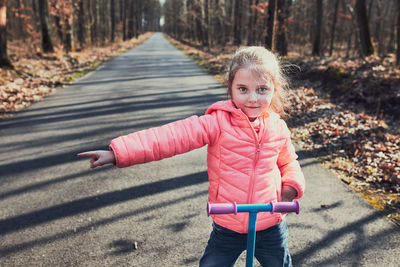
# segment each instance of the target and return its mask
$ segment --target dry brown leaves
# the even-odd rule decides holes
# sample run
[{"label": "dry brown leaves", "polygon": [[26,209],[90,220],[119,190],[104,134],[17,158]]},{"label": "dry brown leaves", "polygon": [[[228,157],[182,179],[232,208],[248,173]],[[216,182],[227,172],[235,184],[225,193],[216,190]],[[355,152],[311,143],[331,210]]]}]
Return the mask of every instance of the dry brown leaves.
[{"label": "dry brown leaves", "polygon": [[359,113],[346,109],[316,95],[312,88],[300,87],[291,91],[289,99],[292,104],[292,108],[288,122],[291,127],[293,139],[301,148],[312,152],[323,161],[324,166],[334,171],[341,180],[352,187],[355,191],[359,193],[378,209],[384,212],[396,222],[400,224],[400,135],[398,122],[393,122],[388,125],[385,121],[363,113]]},{"label": "dry brown leaves", "polygon": [[84,74],[86,71],[94,68],[99,64],[125,51],[134,47],[148,39],[153,33],[147,33],[128,41],[113,44],[109,46],[89,48],[79,52],[73,52],[66,54],[60,49],[56,49],[55,53],[43,54],[38,54],[34,56],[30,56],[19,54],[20,50],[18,46],[9,45],[10,54],[15,55],[11,57],[15,70],[0,69],[0,118],[10,116],[13,112],[18,111],[41,99],[52,92],[57,88],[72,81],[76,78]]}]

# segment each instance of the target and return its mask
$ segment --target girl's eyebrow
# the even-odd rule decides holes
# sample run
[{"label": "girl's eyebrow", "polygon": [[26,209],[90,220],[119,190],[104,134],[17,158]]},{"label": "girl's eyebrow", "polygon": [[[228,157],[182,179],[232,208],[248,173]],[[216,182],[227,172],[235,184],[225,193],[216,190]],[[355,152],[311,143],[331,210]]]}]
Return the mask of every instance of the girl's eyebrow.
[{"label": "girl's eyebrow", "polygon": [[[258,88],[264,87],[262,88],[266,87],[270,88],[270,85],[266,83],[267,84],[260,84],[259,83]],[[242,87],[246,87],[249,85],[245,84],[235,84],[238,86]]]}]

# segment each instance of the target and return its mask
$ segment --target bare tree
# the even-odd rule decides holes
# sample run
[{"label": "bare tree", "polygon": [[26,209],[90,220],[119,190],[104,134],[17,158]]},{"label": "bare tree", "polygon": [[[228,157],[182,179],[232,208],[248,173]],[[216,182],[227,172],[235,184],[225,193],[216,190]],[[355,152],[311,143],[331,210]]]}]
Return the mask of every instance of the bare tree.
[{"label": "bare tree", "polygon": [[397,32],[397,46],[396,63],[399,67],[400,65],[400,0],[397,0],[397,26],[396,24]]},{"label": "bare tree", "polygon": [[7,53],[7,30],[6,32],[7,26],[7,0],[0,0],[0,67],[3,67],[12,68],[12,64],[9,60]]},{"label": "bare tree", "polygon": [[332,56],[332,54],[334,46],[335,35],[336,27],[338,12],[339,4],[339,0],[335,0],[334,12],[333,17],[331,28],[331,39],[329,52],[329,56]]},{"label": "bare tree", "polygon": [[361,46],[361,50],[362,56],[368,56],[375,53],[375,49],[372,43],[370,31],[368,21],[366,7],[365,0],[358,0],[356,1],[355,10],[356,14],[359,33],[359,37]]},{"label": "bare tree", "polygon": [[312,54],[316,56],[320,56],[321,54],[321,42],[322,26],[323,6],[322,0],[316,0],[316,17],[315,32],[315,36],[314,41]]},{"label": "bare tree", "polygon": [[276,13],[277,0],[272,0],[270,1],[269,2],[267,16],[267,23],[266,28],[267,26],[267,33],[265,39],[265,46],[267,49],[274,50],[275,48],[275,37],[276,33],[275,29]]},{"label": "bare tree", "polygon": [[286,22],[287,24],[287,19],[289,15],[289,6],[291,3],[291,1],[285,0],[280,0],[282,1],[278,1],[277,10],[277,27],[276,48],[277,52],[281,55],[287,55],[287,42],[286,37],[287,27]]},{"label": "bare tree", "polygon": [[234,45],[238,46],[239,45],[240,45],[242,41],[241,38],[241,28],[242,12],[241,5],[242,1],[241,0],[237,0],[235,1],[234,14]]},{"label": "bare tree", "polygon": [[111,28],[111,42],[114,42],[115,40],[115,19],[116,21],[115,14],[115,0],[110,0],[110,12]]},{"label": "bare tree", "polygon": [[74,42],[74,28],[73,30],[74,22],[74,7],[73,2],[72,0],[69,0],[65,1],[66,6],[64,11],[67,11],[64,16],[65,20],[65,33],[64,48],[66,52],[69,52],[74,51],[75,47]]},{"label": "bare tree", "polygon": [[79,0],[78,19],[78,40],[80,45],[80,49],[81,49],[85,46],[86,42],[86,40],[85,36],[87,31],[86,32],[85,23],[85,18],[84,14],[86,10],[84,8],[84,0]]},{"label": "bare tree", "polygon": [[39,0],[39,6],[40,22],[41,28],[42,42],[42,46],[43,52],[52,52],[54,51],[52,39],[50,33],[50,24],[48,14],[48,4],[47,0]]}]

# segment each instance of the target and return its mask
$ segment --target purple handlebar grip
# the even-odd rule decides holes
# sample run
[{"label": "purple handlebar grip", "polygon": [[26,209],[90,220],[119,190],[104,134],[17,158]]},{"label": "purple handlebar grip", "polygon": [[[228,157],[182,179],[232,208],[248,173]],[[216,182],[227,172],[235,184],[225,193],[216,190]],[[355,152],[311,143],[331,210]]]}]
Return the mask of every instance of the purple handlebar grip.
[{"label": "purple handlebar grip", "polygon": [[212,204],[208,202],[207,205],[207,213],[208,217],[210,214],[237,214],[237,207],[236,202],[234,203],[220,203]]},{"label": "purple handlebar grip", "polygon": [[286,213],[287,212],[296,212],[296,214],[299,214],[300,210],[300,206],[297,200],[293,201],[295,202],[285,202],[271,203],[272,209],[271,213],[278,212],[282,212]]}]

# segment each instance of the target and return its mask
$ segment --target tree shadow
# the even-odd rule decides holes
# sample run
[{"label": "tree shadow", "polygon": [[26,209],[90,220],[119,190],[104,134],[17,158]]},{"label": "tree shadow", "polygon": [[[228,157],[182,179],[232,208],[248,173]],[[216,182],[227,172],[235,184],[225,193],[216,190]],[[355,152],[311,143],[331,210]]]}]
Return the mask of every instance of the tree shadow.
[{"label": "tree shadow", "polygon": [[[329,265],[340,266],[341,259],[354,259],[351,266],[359,266],[362,255],[366,250],[372,250],[376,247],[381,246],[381,242],[385,242],[385,236],[395,233],[399,234],[399,229],[395,226],[383,230],[371,236],[367,236],[364,229],[366,225],[382,218],[382,213],[375,211],[367,216],[351,223],[344,227],[330,231],[321,239],[314,242],[298,252],[292,255],[292,258],[294,266],[301,266],[316,254],[323,251],[326,248],[334,245],[341,238],[352,233],[358,237],[344,250],[344,252],[336,254],[330,257],[324,257],[324,259],[312,265],[307,264],[307,266],[325,266]],[[367,242],[367,240],[375,240],[372,242]],[[356,254],[356,259],[353,258]]]},{"label": "tree shadow", "polygon": [[39,190],[42,190],[47,187],[56,184],[65,182],[71,180],[76,179],[89,174],[94,174],[109,170],[110,169],[115,168],[112,166],[104,166],[100,169],[91,169],[81,172],[78,173],[51,179],[41,182],[35,183],[25,186],[3,193],[0,194],[0,200],[8,198],[17,195]]},{"label": "tree shadow", "polygon": [[106,193],[80,199],[31,212],[0,220],[0,234],[3,235],[45,223],[87,212],[112,205],[156,194],[203,183],[208,181],[208,177],[206,172],[200,172],[179,177],[163,180],[116,191]]},{"label": "tree shadow", "polygon": [[181,232],[182,231],[188,226],[189,226],[190,223],[188,221],[184,221],[184,222],[173,223],[165,226],[165,228],[170,230],[175,233]]},{"label": "tree shadow", "polygon": [[33,248],[33,247],[47,244],[63,239],[75,236],[77,236],[90,231],[94,228],[105,226],[114,222],[145,213],[149,212],[150,210],[163,209],[167,207],[178,203],[187,201],[198,197],[207,195],[209,190],[203,190],[187,196],[181,197],[171,200],[157,203],[148,207],[141,208],[136,210],[122,213],[116,216],[100,220],[95,221],[83,226],[74,229],[68,230],[49,236],[30,241],[25,242],[6,247],[0,248],[0,256],[4,256],[20,252],[21,251]]},{"label": "tree shadow", "polygon": [[[131,103],[129,98],[135,98],[135,96],[128,97],[114,98],[111,103],[108,101],[100,106],[85,107],[77,108],[68,111],[62,110],[58,112],[48,112],[37,115],[29,115],[29,120],[25,117],[18,119],[10,118],[1,122],[0,125],[3,129],[10,128],[16,128],[27,127],[35,125],[42,125],[70,121],[74,121],[87,118],[94,120],[98,117],[103,117],[105,116],[129,114],[135,112],[139,112],[143,113],[147,110],[155,110],[163,108],[179,107],[184,106],[196,106],[205,102],[210,103],[224,99],[224,94],[209,94],[211,95],[184,96],[165,98],[161,98],[149,100],[143,100],[138,103]],[[124,100],[125,102],[120,103],[119,100]],[[85,105],[85,103],[81,103],[80,105]],[[201,108],[205,109],[206,107]]]}]

